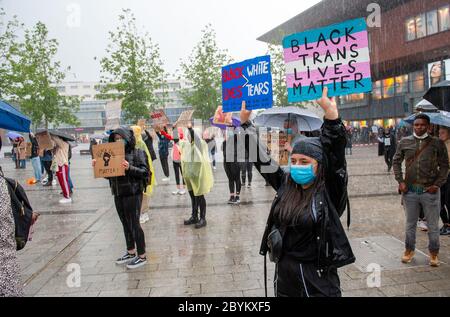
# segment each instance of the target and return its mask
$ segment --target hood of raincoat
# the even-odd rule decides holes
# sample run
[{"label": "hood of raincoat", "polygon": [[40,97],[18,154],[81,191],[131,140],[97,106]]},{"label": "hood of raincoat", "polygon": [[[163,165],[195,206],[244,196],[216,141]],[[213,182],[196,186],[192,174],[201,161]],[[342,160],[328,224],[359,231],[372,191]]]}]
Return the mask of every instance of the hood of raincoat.
[{"label": "hood of raincoat", "polygon": [[114,130],[109,137],[108,142],[114,142],[114,135],[117,134],[127,141],[126,143],[127,143],[125,147],[125,152],[128,153],[132,152],[135,148],[136,142],[133,131],[126,127],[118,127],[120,128]]}]

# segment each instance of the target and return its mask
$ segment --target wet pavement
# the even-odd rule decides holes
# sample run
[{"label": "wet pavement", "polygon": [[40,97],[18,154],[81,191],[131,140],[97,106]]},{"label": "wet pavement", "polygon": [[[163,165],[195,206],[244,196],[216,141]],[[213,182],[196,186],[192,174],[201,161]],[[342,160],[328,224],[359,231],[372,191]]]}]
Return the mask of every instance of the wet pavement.
[{"label": "wet pavement", "polygon": [[[252,188],[242,189],[241,206],[230,206],[225,203],[229,199],[227,179],[220,163],[215,174],[215,187],[207,197],[207,227],[198,230],[183,225],[183,220],[190,215],[190,196],[175,196],[171,194],[175,189],[172,167],[169,184],[161,182],[162,174],[159,160],[155,162],[158,184],[150,203],[150,221],[143,225],[146,237],[148,262],[147,266],[131,271],[113,261],[124,253],[125,245],[121,224],[116,213],[106,179],[94,179],[89,156],[81,156],[75,151],[71,167],[74,188],[73,205],[59,205],[60,187],[25,186],[33,207],[42,214],[35,228],[33,240],[18,254],[27,296],[260,296],[264,296],[263,258],[258,253],[261,239],[274,191],[264,185],[264,181],[255,170]],[[351,200],[352,224],[348,234],[358,258],[357,263],[339,270],[344,296],[450,296],[450,237],[441,237],[441,266],[433,269],[427,265],[427,237],[425,233],[417,231],[419,253],[416,260],[408,266],[399,262],[403,245],[404,216],[393,175],[387,173],[383,158],[376,156],[376,147],[359,147],[348,158],[350,179],[349,190]],[[26,179],[32,176],[31,164],[24,170],[14,170],[12,161],[1,158],[0,163],[7,176],[17,178],[24,184]],[[274,264],[268,263],[269,296],[273,296],[273,281]],[[380,284],[373,277],[377,274],[366,270],[373,268],[373,263],[381,265]],[[75,275],[79,267],[80,281]],[[341,221],[347,222],[345,214]]]}]

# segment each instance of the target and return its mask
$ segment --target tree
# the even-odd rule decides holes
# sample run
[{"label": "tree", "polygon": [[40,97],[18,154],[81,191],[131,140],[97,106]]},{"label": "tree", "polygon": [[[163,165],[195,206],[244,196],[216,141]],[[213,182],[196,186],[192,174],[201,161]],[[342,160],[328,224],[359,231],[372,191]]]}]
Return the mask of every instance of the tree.
[{"label": "tree", "polygon": [[34,128],[43,123],[47,130],[50,124],[56,127],[63,123],[71,125],[78,125],[79,123],[74,113],[78,110],[79,102],[78,98],[60,96],[55,85],[63,81],[65,77],[65,72],[59,69],[62,67],[59,61],[53,61],[58,49],[58,42],[54,39],[48,39],[48,29],[42,22],[38,22],[32,29],[25,30],[24,41],[14,45],[14,54],[9,55],[8,60],[11,66],[11,84],[10,89],[11,99],[20,105],[21,110],[32,119]]},{"label": "tree", "polygon": [[206,120],[212,116],[217,108],[221,103],[222,98],[221,87],[222,80],[221,73],[221,67],[231,62],[231,58],[227,56],[227,52],[218,48],[216,41],[216,34],[211,25],[209,23],[202,31],[202,38],[193,50],[187,62],[181,62],[182,77],[192,84],[192,88],[186,89],[181,92],[181,96],[185,103],[192,106],[195,110],[194,117]]},{"label": "tree", "polygon": [[284,54],[282,46],[272,44],[268,44],[268,53],[271,57],[271,70],[273,86],[274,102],[274,106],[281,107],[288,106],[288,93],[286,81],[286,69],[284,59]]},{"label": "tree", "polygon": [[0,99],[6,98],[9,94],[11,82],[11,65],[9,61],[16,52],[17,44],[16,37],[17,30],[23,26],[23,24],[20,24],[15,15],[13,18],[13,20],[5,21],[6,14],[3,8],[0,8]]},{"label": "tree", "polygon": [[109,32],[109,38],[110,42],[106,50],[108,56],[101,59],[100,63],[102,71],[101,80],[102,85],[101,92],[98,97],[105,99],[122,99],[122,109],[125,121],[130,121],[135,122],[141,118],[149,118],[149,108],[154,109],[162,105],[164,101],[165,93],[160,97],[156,95],[155,91],[166,87],[165,73],[162,66],[158,45],[153,44],[151,39],[147,32],[143,37],[138,32],[136,26],[136,20],[131,10],[127,9],[119,16],[120,25],[113,31]]}]

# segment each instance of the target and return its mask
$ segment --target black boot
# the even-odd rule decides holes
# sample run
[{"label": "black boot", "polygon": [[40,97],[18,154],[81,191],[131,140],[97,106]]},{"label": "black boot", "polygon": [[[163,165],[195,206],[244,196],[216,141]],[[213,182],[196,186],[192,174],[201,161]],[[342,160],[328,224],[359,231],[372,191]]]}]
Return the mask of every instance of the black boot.
[{"label": "black boot", "polygon": [[200,213],[200,220],[195,224],[195,228],[198,229],[199,229],[206,226],[207,224],[205,217],[206,215],[206,211],[204,211]]},{"label": "black boot", "polygon": [[184,221],[184,225],[188,225],[197,224],[199,222],[198,213],[197,211],[192,211],[192,215],[189,219]]}]

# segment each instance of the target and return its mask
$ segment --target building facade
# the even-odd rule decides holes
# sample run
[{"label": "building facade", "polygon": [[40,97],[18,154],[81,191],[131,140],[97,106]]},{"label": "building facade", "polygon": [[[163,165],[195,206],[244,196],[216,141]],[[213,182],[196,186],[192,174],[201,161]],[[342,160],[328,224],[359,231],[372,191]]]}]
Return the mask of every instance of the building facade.
[{"label": "building facade", "polygon": [[281,44],[282,36],[345,21],[351,19],[369,16],[368,8],[374,3],[378,4],[381,9],[381,25],[369,27],[369,43],[373,89],[371,93],[342,96],[338,100],[341,115],[349,124],[359,127],[376,125],[381,126],[393,126],[406,116],[412,113],[415,105],[422,100],[424,94],[430,86],[445,79],[450,80],[450,0],[442,0],[323,0],[315,6],[300,14],[260,37],[259,40],[270,43]]}]

